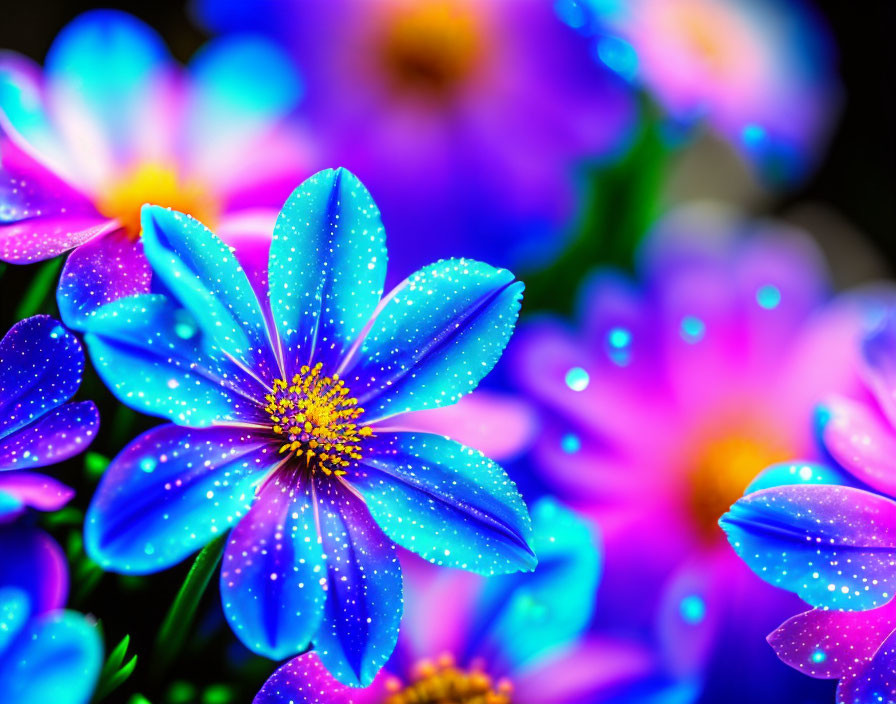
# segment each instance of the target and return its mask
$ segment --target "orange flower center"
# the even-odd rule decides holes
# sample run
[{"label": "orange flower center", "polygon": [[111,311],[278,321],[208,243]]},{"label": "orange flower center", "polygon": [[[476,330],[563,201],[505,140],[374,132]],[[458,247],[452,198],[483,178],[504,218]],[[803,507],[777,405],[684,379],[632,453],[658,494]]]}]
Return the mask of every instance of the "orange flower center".
[{"label": "orange flower center", "polygon": [[793,457],[793,451],[773,432],[762,428],[745,426],[740,428],[711,434],[702,441],[694,444],[697,449],[690,462],[688,502],[691,516],[699,537],[709,543],[714,543],[723,535],[718,523],[719,519],[742,494],[751,481],[766,467]]},{"label": "orange flower center", "polygon": [[472,10],[457,2],[438,0],[417,0],[403,3],[392,11],[384,23],[377,47],[381,64],[391,88],[397,92],[426,99],[438,99],[452,96],[475,70],[483,52],[480,27]]},{"label": "orange flower center", "polygon": [[156,164],[142,164],[120,179],[98,198],[96,205],[102,215],[118,220],[128,235],[135,239],[141,234],[140,211],[144,204],[160,205],[189,214],[210,228],[214,228],[219,210],[216,202],[200,184],[181,181],[175,170]]},{"label": "orange flower center", "polygon": [[349,390],[338,375],[321,376],[322,363],[313,367],[303,366],[290,382],[282,379],[275,380],[271,393],[265,396],[268,404],[265,408],[271,420],[273,433],[284,440],[280,453],[292,453],[311,467],[321,469],[326,475],[346,475],[346,468],[354,461],[360,460],[363,438],[372,436],[370,426],[359,426],[356,421],[363,415],[364,409],[357,406],[358,401],[349,395]]},{"label": "orange flower center", "polygon": [[412,681],[406,684],[395,678],[387,682],[388,695],[383,704],[511,704],[512,685],[505,679],[494,684],[489,675],[476,668],[465,670],[458,668],[451,656],[446,655],[441,657],[437,662],[423,661],[417,664]]}]

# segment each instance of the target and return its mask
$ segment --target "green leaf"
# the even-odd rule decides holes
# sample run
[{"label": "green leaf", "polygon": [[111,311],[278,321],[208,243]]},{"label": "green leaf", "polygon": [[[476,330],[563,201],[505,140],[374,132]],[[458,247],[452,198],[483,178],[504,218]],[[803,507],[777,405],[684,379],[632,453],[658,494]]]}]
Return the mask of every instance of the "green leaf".
[{"label": "green leaf", "polygon": [[159,675],[180,651],[192,624],[199,603],[222,556],[227,535],[220,536],[204,547],[197,557],[168,612],[157,635],[153,663],[153,672]]},{"label": "green leaf", "polygon": [[139,693],[134,693],[128,700],[128,704],[152,704],[146,697]]},{"label": "green leaf", "polygon": [[124,666],[120,666],[126,655],[129,644],[129,635],[126,635],[113,650],[106,660],[102,668],[92,701],[95,704],[103,700],[124,683],[132,675],[137,663],[137,655],[133,656]]},{"label": "green leaf", "polygon": [[62,256],[45,261],[35,275],[31,285],[25,292],[15,312],[15,319],[23,319],[34,315],[40,312],[44,303],[55,288],[56,279],[63,262]]},{"label": "green leaf", "polygon": [[644,119],[634,143],[627,155],[610,166],[592,167],[587,175],[587,194],[569,246],[554,262],[544,269],[521,276],[526,285],[525,311],[552,310],[566,314],[572,311],[581,282],[595,268],[605,265],[631,271],[638,246],[660,212],[660,198],[671,151],[662,136],[662,126],[654,108],[646,103],[643,108]]},{"label": "green leaf", "polygon": [[[51,528],[69,526],[80,526],[83,520],[83,511],[75,507],[67,506],[55,512],[44,514],[43,519],[44,524]],[[81,550],[80,543],[77,547],[77,551]]]},{"label": "green leaf", "polygon": [[207,687],[204,691],[202,697],[203,704],[229,704],[234,701],[234,694],[231,688],[224,684],[214,684]]},{"label": "green leaf", "polygon": [[109,458],[97,452],[89,451],[84,455],[84,465],[85,471],[89,479],[93,481],[97,481],[105,471],[110,462]]}]

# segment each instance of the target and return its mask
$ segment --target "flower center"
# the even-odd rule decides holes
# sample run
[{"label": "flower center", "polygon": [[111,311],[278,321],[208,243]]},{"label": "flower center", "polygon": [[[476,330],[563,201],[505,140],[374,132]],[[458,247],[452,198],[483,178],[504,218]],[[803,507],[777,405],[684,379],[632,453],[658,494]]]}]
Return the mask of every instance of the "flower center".
[{"label": "flower center", "polygon": [[755,428],[754,432],[737,431],[717,434],[696,445],[698,449],[690,462],[689,489],[688,499],[690,512],[699,537],[709,543],[715,542],[723,535],[717,521],[742,494],[750,482],[766,467],[794,456],[785,443],[772,433]]},{"label": "flower center", "polygon": [[378,50],[382,67],[392,88],[401,93],[430,99],[450,97],[473,72],[482,54],[480,29],[472,12],[456,3],[434,0],[420,0],[412,3],[406,3],[388,18],[380,38]]},{"label": "flower center", "polygon": [[265,395],[268,404],[265,408],[270,417],[273,433],[284,441],[279,453],[292,453],[313,468],[318,468],[326,474],[344,475],[351,462],[361,459],[362,439],[373,435],[370,426],[360,426],[355,422],[363,415],[364,409],[357,406],[358,400],[349,395],[349,390],[337,375],[321,376],[322,363],[318,363],[314,367],[304,366],[293,376],[290,385],[283,379],[274,380],[272,393]]},{"label": "flower center", "polygon": [[501,680],[495,684],[489,675],[479,669],[462,670],[455,666],[453,658],[444,655],[437,663],[422,661],[416,665],[413,680],[406,685],[396,678],[387,682],[388,695],[383,704],[511,704],[512,685],[506,680]]},{"label": "flower center", "polygon": [[118,220],[129,236],[135,239],[140,235],[140,212],[143,205],[147,203],[167,207],[189,214],[210,228],[214,228],[219,208],[207,191],[194,182],[181,182],[175,170],[156,164],[142,164],[120,179],[98,198],[96,207],[103,215]]}]

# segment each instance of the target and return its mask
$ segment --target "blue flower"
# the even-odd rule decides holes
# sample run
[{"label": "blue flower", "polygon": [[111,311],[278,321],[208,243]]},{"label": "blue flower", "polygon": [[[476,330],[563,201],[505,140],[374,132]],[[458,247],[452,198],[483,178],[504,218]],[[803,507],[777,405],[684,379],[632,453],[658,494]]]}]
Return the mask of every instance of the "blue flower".
[{"label": "blue flower", "polygon": [[[324,664],[341,682],[368,685],[393,651],[402,612],[402,580],[395,542],[434,562],[488,575],[534,568],[528,513],[512,481],[494,461],[443,436],[403,432],[389,421],[397,414],[451,404],[472,390],[497,361],[514,327],[523,286],[508,272],[471,260],[444,260],[418,271],[381,300],[386,264],[384,233],[378,210],[362,183],[343,169],[316,174],[294,192],[279,215],[274,231],[266,283],[250,282],[231,250],[198,221],[176,212],[147,205],[142,216],[145,251],[154,271],[156,292],[118,300],[99,309],[89,322],[85,339],[98,372],[124,404],[174,421],[137,437],[111,464],[89,508],[85,530],[88,554],[107,569],[136,574],[155,572],[178,562],[219,534],[230,530],[220,580],[224,612],[236,634],[251,650],[279,660],[314,645]],[[269,306],[261,304],[255,290],[266,287]]]}]

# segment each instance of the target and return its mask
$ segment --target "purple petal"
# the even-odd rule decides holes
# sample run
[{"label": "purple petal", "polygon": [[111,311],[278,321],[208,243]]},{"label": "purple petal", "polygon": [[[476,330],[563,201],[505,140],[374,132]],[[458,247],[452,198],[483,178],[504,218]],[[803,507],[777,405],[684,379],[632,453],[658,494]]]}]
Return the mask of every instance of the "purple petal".
[{"label": "purple petal", "polygon": [[315,523],[316,511],[309,490],[293,487],[291,478],[276,474],[262,489],[256,501],[231,533],[225,553],[220,578],[221,597],[225,615],[235,634],[249,649],[272,659],[284,659],[306,650],[321,621],[326,597],[326,575]]},{"label": "purple petal", "polygon": [[826,679],[846,677],[851,678],[863,670],[875,654],[880,645],[896,627],[896,601],[891,600],[887,605],[865,611],[842,611],[817,608],[800,614],[789,619],[768,636],[769,643],[783,662],[811,677]]},{"label": "purple petal", "polygon": [[720,522],[736,552],[759,577],[776,586],[793,591],[812,605],[854,609],[868,609],[888,602],[896,587],[896,502],[873,493],[850,487],[822,485],[792,485],[767,489],[750,494],[738,500]]},{"label": "purple petal", "polygon": [[80,453],[92,442],[99,425],[99,413],[91,400],[74,403],[68,403],[47,413],[31,424],[0,439],[0,471],[37,468],[62,461]]},{"label": "purple petal", "polygon": [[356,686],[368,686],[392,654],[395,646],[403,610],[402,595],[402,576],[394,545],[373,519],[364,502],[339,483],[320,487],[318,501],[321,539],[327,566],[327,595],[323,621],[314,639],[314,646],[325,666],[339,681]]},{"label": "purple petal", "polygon": [[232,428],[190,429],[172,425],[162,425],[143,434],[126,447],[112,462],[106,471],[89,507],[85,522],[85,544],[88,555],[105,568],[119,572],[141,574],[152,573],[175,564],[210,541],[213,537],[230,529],[249,508],[254,498],[255,485],[275,460],[273,451],[266,443],[243,430]]},{"label": "purple petal", "polygon": [[363,688],[349,687],[335,680],[322,664],[317,654],[312,651],[291,660],[277,669],[266,682],[253,700],[253,704],[283,704],[287,702],[294,704],[378,704],[384,701],[387,696],[385,684],[389,676],[382,672],[370,687]]},{"label": "purple petal", "polygon": [[868,667],[854,677],[841,681],[837,693],[837,704],[861,704],[881,702],[896,702],[896,631],[893,631],[879,647]]},{"label": "purple petal", "polygon": [[98,213],[88,200],[49,171],[26,155],[8,140],[0,137],[0,227],[0,260],[21,264],[47,259],[75,247],[116,226],[112,221]]},{"label": "purple petal", "polygon": [[896,427],[896,309],[890,309],[879,327],[864,340],[862,348],[865,364],[865,371],[871,387],[892,426]]},{"label": "purple petal", "polygon": [[75,329],[83,329],[84,320],[100,306],[120,298],[150,292],[151,268],[143,253],[142,240],[133,239],[123,230],[118,229],[95,238],[79,247],[69,256],[62,271],[57,292],[57,300],[61,316],[65,324]]},{"label": "purple petal", "polygon": [[889,425],[881,414],[871,407],[840,397],[836,397],[826,402],[820,411],[822,442],[833,458],[850,473],[876,490],[891,496],[896,496],[896,429]]},{"label": "purple petal", "polygon": [[83,353],[76,337],[52,317],[40,315],[17,322],[0,342],[0,437],[6,436],[41,417],[71,397],[79,386],[84,363]]},{"label": "purple petal", "polygon": [[42,531],[26,525],[13,524],[0,527],[0,585],[22,589],[30,596],[33,613],[41,613],[64,607],[68,590],[68,575],[66,559],[60,547],[52,538]]},{"label": "purple petal", "polygon": [[0,473],[0,491],[15,497],[21,504],[42,511],[55,511],[63,507],[74,495],[74,490],[52,478],[45,475],[21,471]]}]

